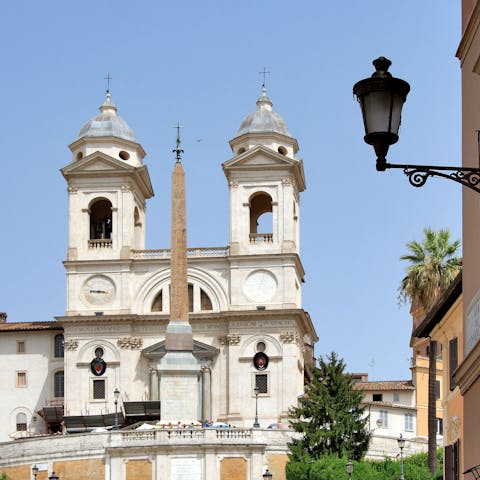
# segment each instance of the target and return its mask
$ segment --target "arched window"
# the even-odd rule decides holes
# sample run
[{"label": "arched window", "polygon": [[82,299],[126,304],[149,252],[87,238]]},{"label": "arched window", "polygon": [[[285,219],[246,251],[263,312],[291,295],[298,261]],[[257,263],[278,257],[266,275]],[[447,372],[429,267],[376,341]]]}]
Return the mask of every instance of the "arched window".
[{"label": "arched window", "polygon": [[111,202],[105,199],[97,199],[90,207],[90,240],[109,240],[111,243],[112,227],[112,206]]},{"label": "arched window", "polygon": [[188,312],[193,312],[194,310],[194,290],[193,285],[189,283],[188,286]]},{"label": "arched window", "polygon": [[[188,287],[188,309],[189,313],[200,311],[204,311],[213,310],[213,304],[208,294],[200,287],[189,282]],[[168,296],[164,295],[164,289],[161,289],[157,294],[152,302],[151,311],[154,312],[164,312],[168,310]]]},{"label": "arched window", "polygon": [[64,396],[64,371],[62,370],[63,371],[59,371],[54,374],[54,397],[59,398],[63,398]]},{"label": "arched window", "polygon": [[201,310],[212,310],[212,303],[209,297],[204,291],[205,290],[201,289],[200,290]]},{"label": "arched window", "polygon": [[54,357],[57,358],[63,358],[64,356],[64,338],[63,334],[56,334],[54,338]]},{"label": "arched window", "polygon": [[160,291],[155,298],[152,304],[151,312],[162,312],[163,310],[163,290],[160,290]]},{"label": "arched window", "polygon": [[27,429],[27,416],[25,413],[21,412],[16,415],[16,430],[19,431],[26,431]]},{"label": "arched window", "polygon": [[272,198],[266,193],[261,192],[253,195],[250,199],[250,243],[257,243],[262,242],[271,243],[273,239]]}]

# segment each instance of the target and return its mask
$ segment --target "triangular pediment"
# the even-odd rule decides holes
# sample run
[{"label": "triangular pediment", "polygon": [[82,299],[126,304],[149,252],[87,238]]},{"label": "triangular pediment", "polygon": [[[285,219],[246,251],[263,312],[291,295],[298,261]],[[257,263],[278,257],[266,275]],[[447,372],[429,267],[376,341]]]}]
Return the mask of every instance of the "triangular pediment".
[{"label": "triangular pediment", "polygon": [[111,178],[129,176],[133,179],[141,191],[145,198],[150,198],[154,195],[147,167],[143,165],[137,167],[127,164],[121,160],[112,157],[102,152],[97,151],[79,160],[73,162],[62,169],[61,172],[68,182],[71,178],[96,178],[100,177],[107,178]]},{"label": "triangular pediment", "polygon": [[102,152],[97,151],[79,160],[73,162],[61,170],[64,175],[86,172],[94,172],[98,171],[107,172],[105,171],[114,172],[123,172],[132,171],[136,168],[125,163]]},{"label": "triangular pediment", "polygon": [[272,167],[289,168],[298,163],[298,160],[289,158],[271,149],[261,145],[260,145],[248,150],[242,154],[235,157],[225,162],[223,165],[224,170],[234,168],[246,168],[251,167],[255,168],[262,167]]},{"label": "triangular pediment", "polygon": [[251,171],[277,172],[276,175],[283,172],[288,171],[295,179],[299,191],[305,190],[306,186],[302,159],[297,158],[293,159],[285,156],[273,150],[262,145],[259,145],[227,161],[222,164],[223,169],[229,181],[242,172]]},{"label": "triangular pediment", "polygon": [[[218,355],[219,351],[217,348],[199,341],[193,339],[193,355],[197,358],[213,358]],[[149,358],[159,358],[165,355],[166,351],[165,344],[165,340],[163,340],[142,350],[142,355],[143,355]]]}]

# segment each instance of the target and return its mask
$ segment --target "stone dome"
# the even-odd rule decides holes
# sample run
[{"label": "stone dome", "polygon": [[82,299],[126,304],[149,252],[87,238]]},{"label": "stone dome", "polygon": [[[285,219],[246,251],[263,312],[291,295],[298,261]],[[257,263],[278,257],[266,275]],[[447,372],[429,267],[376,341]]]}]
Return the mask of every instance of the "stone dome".
[{"label": "stone dome", "polygon": [[251,113],[246,117],[243,120],[237,132],[237,136],[249,133],[258,133],[273,132],[288,136],[292,136],[291,135],[284,120],[277,113],[272,110],[273,103],[267,95],[265,87],[262,87],[262,93],[256,103],[257,107],[256,111]]},{"label": "stone dome", "polygon": [[100,107],[99,106],[100,113],[84,124],[77,137],[77,140],[86,137],[115,137],[135,142],[137,141],[134,133],[124,120],[117,113],[117,108],[110,98],[110,94],[107,90],[106,99]]}]

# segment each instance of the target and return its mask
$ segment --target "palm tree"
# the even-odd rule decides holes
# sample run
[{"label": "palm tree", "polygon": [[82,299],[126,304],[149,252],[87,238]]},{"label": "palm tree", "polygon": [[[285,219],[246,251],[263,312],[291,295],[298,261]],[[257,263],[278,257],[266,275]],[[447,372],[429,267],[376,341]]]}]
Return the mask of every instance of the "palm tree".
[{"label": "palm tree", "polygon": [[[450,234],[448,230],[440,229],[437,233],[427,226],[424,230],[425,236],[421,243],[414,241],[407,243],[408,254],[401,256],[401,260],[409,261],[411,265],[407,268],[407,274],[402,281],[399,290],[399,298],[403,303],[410,299],[413,319],[415,327],[421,320],[424,315],[432,308],[460,271],[462,267],[461,257],[454,256],[458,253],[461,243],[458,239],[450,244]],[[428,413],[428,462],[431,473],[435,475],[436,469],[436,391],[435,393],[437,349],[436,341],[430,340],[429,348]]]},{"label": "palm tree", "polygon": [[407,268],[407,274],[403,279],[399,288],[399,300],[404,303],[410,300],[412,307],[412,311],[420,307],[427,313],[461,270],[461,257],[454,256],[458,253],[461,244],[460,239],[450,243],[450,232],[446,229],[440,229],[437,233],[429,227],[423,229],[425,236],[421,243],[413,241],[406,244],[409,253],[400,257],[401,260],[409,261],[411,265]]}]

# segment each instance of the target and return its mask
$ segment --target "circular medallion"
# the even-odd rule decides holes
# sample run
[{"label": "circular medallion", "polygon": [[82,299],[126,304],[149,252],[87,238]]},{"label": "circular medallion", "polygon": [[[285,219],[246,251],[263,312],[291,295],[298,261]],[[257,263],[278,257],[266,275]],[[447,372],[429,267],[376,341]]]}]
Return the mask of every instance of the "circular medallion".
[{"label": "circular medallion", "polygon": [[253,363],[255,368],[260,371],[264,370],[268,367],[269,359],[267,355],[265,353],[261,352],[257,352],[254,357],[253,359]]},{"label": "circular medallion", "polygon": [[254,302],[266,302],[272,299],[275,294],[277,287],[277,282],[273,274],[265,270],[259,270],[250,274],[244,283],[243,288],[244,294]]},{"label": "circular medallion", "polygon": [[110,303],[113,299],[115,295],[115,286],[113,282],[109,277],[101,275],[96,275],[89,278],[84,284],[82,290],[84,298],[89,304],[96,305],[102,305]]}]

